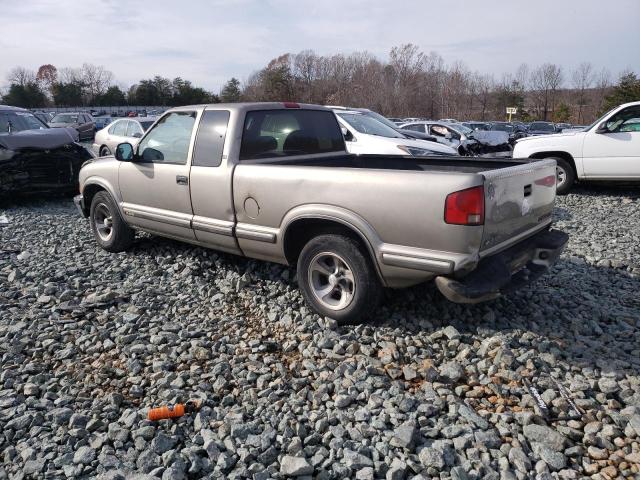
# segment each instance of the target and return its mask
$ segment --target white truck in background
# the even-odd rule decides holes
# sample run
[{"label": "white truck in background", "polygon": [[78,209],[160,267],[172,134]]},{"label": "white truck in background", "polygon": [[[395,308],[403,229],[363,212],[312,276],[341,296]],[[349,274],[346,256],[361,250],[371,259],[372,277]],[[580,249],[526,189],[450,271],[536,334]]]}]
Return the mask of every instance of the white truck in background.
[{"label": "white truck in background", "polygon": [[640,181],[640,102],[633,102],[618,106],[604,115],[591,125],[582,130],[563,133],[523,138],[517,141],[513,153],[514,158],[554,159],[557,163],[557,194],[566,194],[576,181]]}]

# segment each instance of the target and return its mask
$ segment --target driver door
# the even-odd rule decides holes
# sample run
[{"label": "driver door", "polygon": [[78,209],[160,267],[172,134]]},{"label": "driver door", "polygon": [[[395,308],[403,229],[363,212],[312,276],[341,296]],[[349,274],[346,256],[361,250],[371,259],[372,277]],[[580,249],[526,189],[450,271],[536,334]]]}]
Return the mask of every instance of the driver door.
[{"label": "driver door", "polygon": [[121,206],[128,222],[143,229],[162,235],[180,239],[195,240],[194,232],[191,227],[193,214],[191,204],[189,186],[190,159],[197,116],[197,111],[176,111],[167,114],[140,140],[133,162],[120,162],[119,175],[119,187],[123,202]]},{"label": "driver door", "polygon": [[640,179],[640,105],[628,107],[613,114],[605,123],[608,131],[601,133],[596,133],[597,126],[585,135],[583,147],[583,161],[585,177],[595,179],[624,179],[635,180]]}]

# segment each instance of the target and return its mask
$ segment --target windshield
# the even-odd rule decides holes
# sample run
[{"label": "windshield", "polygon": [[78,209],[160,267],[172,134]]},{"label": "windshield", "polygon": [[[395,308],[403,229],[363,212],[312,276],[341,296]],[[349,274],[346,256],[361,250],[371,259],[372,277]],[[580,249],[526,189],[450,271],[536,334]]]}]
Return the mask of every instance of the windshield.
[{"label": "windshield", "polygon": [[473,129],[461,124],[450,124],[448,126],[459,133],[461,133],[468,136],[468,135],[473,133]]},{"label": "windshield", "polygon": [[583,131],[587,131],[594,127],[594,126],[599,124],[604,121],[605,118],[609,116],[612,112],[618,108],[619,107],[614,107],[614,108],[610,110],[603,115],[588,126],[584,128],[583,127]]},{"label": "windshield", "polygon": [[391,138],[405,138],[405,137],[392,128],[382,123],[376,119],[362,114],[348,113],[338,113],[338,116],[344,120],[349,125],[359,132],[365,134]]},{"label": "windshield", "polygon": [[10,133],[28,130],[33,130],[46,129],[48,127],[32,114],[27,112],[10,112],[0,112],[0,134]]},{"label": "windshield", "polygon": [[555,131],[554,125],[549,123],[541,122],[533,122],[530,126],[530,130],[544,131],[548,131],[553,132]]},{"label": "windshield", "polygon": [[373,111],[362,111],[363,114],[375,119],[395,130],[399,127],[394,123],[385,117]]},{"label": "windshield", "polygon": [[514,129],[512,125],[504,124],[493,124],[490,130],[499,131],[510,133],[513,132]]},{"label": "windshield", "polygon": [[54,123],[77,123],[78,121],[78,115],[66,114],[58,114],[53,118],[51,122]]}]

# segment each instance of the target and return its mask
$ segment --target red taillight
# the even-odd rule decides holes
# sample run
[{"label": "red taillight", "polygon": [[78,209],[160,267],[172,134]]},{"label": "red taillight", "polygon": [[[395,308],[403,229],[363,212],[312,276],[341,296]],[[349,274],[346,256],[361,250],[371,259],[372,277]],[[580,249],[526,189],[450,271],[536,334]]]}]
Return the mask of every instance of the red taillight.
[{"label": "red taillight", "polygon": [[300,104],[293,102],[283,102],[283,106],[286,108],[301,108],[300,105]]},{"label": "red taillight", "polygon": [[468,225],[482,225],[484,222],[484,190],[483,186],[478,186],[449,194],[446,199],[445,206],[445,222],[449,224]]},{"label": "red taillight", "polygon": [[555,187],[556,185],[556,175],[550,175],[536,180],[534,184],[547,187]]}]

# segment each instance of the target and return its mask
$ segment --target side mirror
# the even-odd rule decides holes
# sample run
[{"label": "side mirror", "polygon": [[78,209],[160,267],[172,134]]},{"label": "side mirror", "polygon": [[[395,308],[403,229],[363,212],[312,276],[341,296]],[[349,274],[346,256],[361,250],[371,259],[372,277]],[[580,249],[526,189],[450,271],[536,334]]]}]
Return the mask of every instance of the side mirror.
[{"label": "side mirror", "polygon": [[134,154],[133,146],[129,143],[122,143],[117,146],[115,154],[115,158],[120,161],[124,161],[128,162],[133,160]]},{"label": "side mirror", "polygon": [[595,133],[602,134],[609,133],[609,130],[607,126],[606,122],[602,122],[597,128],[595,131]]}]

